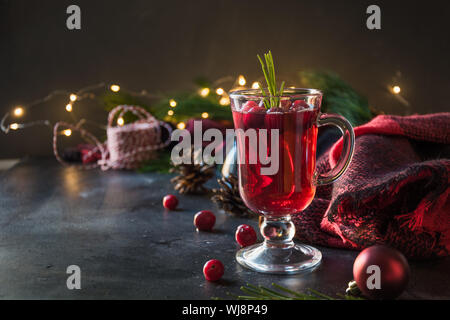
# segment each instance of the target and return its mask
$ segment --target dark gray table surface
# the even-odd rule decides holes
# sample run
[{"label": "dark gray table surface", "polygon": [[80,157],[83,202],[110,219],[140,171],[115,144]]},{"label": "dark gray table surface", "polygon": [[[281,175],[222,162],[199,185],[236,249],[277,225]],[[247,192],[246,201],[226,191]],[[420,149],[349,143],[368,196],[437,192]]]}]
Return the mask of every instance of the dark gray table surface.
[{"label": "dark gray table surface", "polygon": [[[234,240],[234,230],[239,224],[248,223],[257,226],[256,222],[230,217],[218,211],[207,196],[180,196],[180,210],[166,213],[161,204],[162,196],[173,192],[169,175],[118,171],[102,172],[98,170],[85,171],[62,166],[52,159],[27,159],[0,175],[0,298],[7,299],[207,299],[213,297],[227,298],[227,292],[239,293],[239,287],[248,283],[269,286],[274,282],[301,291],[309,287],[331,295],[344,292],[348,281],[352,279],[352,264],[358,252],[321,247],[324,261],[315,272],[305,275],[281,276],[260,274],[244,269],[235,262],[234,255],[238,248]],[[411,263],[412,275],[408,289],[400,298],[413,299],[450,299],[450,258]],[[217,212],[216,230],[211,233],[197,233],[192,223],[194,213],[207,209]],[[203,264],[214,257],[224,262],[226,272],[222,281],[215,283],[205,281],[202,274]],[[81,290],[68,290],[66,286],[66,267],[77,264],[81,269]]]}]

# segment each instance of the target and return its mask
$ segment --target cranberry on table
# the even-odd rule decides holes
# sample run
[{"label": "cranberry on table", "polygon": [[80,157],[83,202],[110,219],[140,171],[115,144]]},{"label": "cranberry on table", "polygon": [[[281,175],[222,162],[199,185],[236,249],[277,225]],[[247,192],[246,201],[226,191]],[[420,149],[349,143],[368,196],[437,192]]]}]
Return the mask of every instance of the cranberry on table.
[{"label": "cranberry on table", "polygon": [[204,210],[197,213],[194,218],[194,224],[196,228],[200,231],[210,231],[214,227],[216,220],[215,214],[208,210]]},{"label": "cranberry on table", "polygon": [[243,224],[238,227],[235,234],[235,238],[238,244],[242,246],[242,247],[246,247],[255,244],[257,240],[257,235],[255,231],[251,226]]},{"label": "cranberry on table", "polygon": [[216,281],[222,278],[222,277],[224,273],[224,267],[221,261],[220,261],[216,259],[212,259],[214,260],[210,260],[204,265],[203,270],[204,275],[207,281]]},{"label": "cranberry on table", "polygon": [[176,196],[172,195],[166,195],[163,199],[163,205],[166,209],[171,210],[175,210],[177,207],[179,202]]}]

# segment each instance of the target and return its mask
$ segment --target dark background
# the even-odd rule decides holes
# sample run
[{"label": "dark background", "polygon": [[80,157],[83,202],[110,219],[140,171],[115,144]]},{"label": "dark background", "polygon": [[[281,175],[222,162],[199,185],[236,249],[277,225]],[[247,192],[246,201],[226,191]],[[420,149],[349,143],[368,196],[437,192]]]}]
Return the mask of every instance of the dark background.
[{"label": "dark background", "polygon": [[[449,35],[450,1],[428,1],[415,4],[410,1],[299,1],[253,1],[239,0],[179,1],[170,0],[160,1],[138,0],[119,1],[57,0],[38,1],[20,0],[0,0],[0,111],[2,115],[19,103],[24,105],[58,88],[73,91],[98,82],[118,83],[123,87],[138,91],[145,89],[151,92],[191,89],[194,77],[204,76],[214,80],[223,76],[244,74],[250,83],[261,75],[255,55],[271,49],[277,62],[278,74],[294,86],[298,81],[297,72],[306,69],[330,69],[339,74],[362,94],[368,97],[371,105],[388,113],[399,114],[442,112],[448,110],[450,40]],[[51,153],[51,130],[47,127],[37,127],[4,135],[0,132],[0,158]],[[67,99],[56,99],[27,113],[26,119],[70,120],[64,109]],[[82,13],[82,31],[69,31],[66,27],[66,8],[71,4],[80,5]],[[366,28],[366,8],[371,4],[378,4],[382,11],[382,30],[371,31]],[[402,89],[402,95],[410,104],[409,108],[397,100],[385,87],[398,83]],[[106,114],[98,106],[86,105],[84,112],[94,118],[106,119]]]}]

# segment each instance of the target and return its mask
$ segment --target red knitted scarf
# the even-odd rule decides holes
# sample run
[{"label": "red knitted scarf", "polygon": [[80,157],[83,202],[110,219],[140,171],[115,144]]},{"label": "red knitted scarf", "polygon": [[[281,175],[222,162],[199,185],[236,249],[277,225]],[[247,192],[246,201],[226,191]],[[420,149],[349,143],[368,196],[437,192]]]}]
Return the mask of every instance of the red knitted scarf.
[{"label": "red knitted scarf", "polygon": [[[333,185],[318,187],[315,199],[305,211],[293,217],[297,230],[297,236],[301,241],[336,247],[355,249],[359,250],[375,244],[384,244],[397,248],[410,258],[424,258],[450,255],[450,218],[449,183],[450,161],[450,113],[408,116],[379,116],[363,126],[355,128],[356,142],[354,158],[347,172]],[[342,139],[319,159],[317,165],[319,172],[325,172],[335,165],[339,158],[342,147]]]}]

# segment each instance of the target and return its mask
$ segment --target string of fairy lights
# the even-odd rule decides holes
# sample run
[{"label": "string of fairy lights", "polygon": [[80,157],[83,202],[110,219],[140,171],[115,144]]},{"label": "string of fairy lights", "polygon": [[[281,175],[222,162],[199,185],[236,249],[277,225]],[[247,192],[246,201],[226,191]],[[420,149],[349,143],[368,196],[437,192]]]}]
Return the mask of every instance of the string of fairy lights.
[{"label": "string of fairy lights", "polygon": [[[94,99],[96,96],[94,92],[99,89],[107,89],[114,93],[124,91],[130,95],[151,98],[163,98],[159,95],[151,94],[144,90],[137,92],[129,90],[125,90],[118,84],[113,84],[107,85],[103,82],[98,84],[86,87],[76,92],[71,92],[64,90],[55,90],[45,97],[34,101],[25,106],[19,105],[14,107],[12,111],[7,112],[2,118],[0,122],[0,129],[6,134],[12,131],[16,131],[38,125],[52,126],[51,120],[40,120],[23,123],[19,123],[18,119],[22,118],[30,109],[48,102],[53,98],[60,95],[67,96],[68,100],[64,107],[66,112],[70,114],[75,122],[77,123],[75,127],[79,128],[86,123],[90,123],[106,130],[105,126],[86,119],[76,120],[73,114],[75,109],[75,105],[86,99]],[[241,89],[246,88],[247,80],[242,74],[236,78],[231,76],[221,78],[215,81],[211,87],[203,87],[198,92],[200,96],[206,98],[214,90],[219,97],[220,95],[219,104],[225,107],[230,106],[230,99],[227,92],[223,85],[229,82],[234,84],[228,89]],[[169,117],[174,117],[178,103],[175,99],[170,99],[167,113]],[[72,135],[72,129],[66,129],[59,132],[59,134],[68,137]],[[121,126],[125,125],[125,121],[122,116],[117,119],[117,125]],[[183,122],[178,122],[176,128],[184,129],[187,125]],[[209,114],[206,110],[200,115],[205,119],[209,118]],[[251,87],[255,89],[259,89],[259,82],[253,82]],[[10,118],[14,118],[17,122],[6,123]]]},{"label": "string of fairy lights", "polygon": [[[144,90],[137,92],[130,90],[125,90],[118,84],[113,84],[107,85],[103,82],[98,84],[86,87],[76,92],[71,92],[63,90],[55,90],[45,97],[32,102],[25,106],[19,105],[14,107],[12,111],[7,112],[2,118],[0,122],[0,128],[6,135],[11,131],[16,131],[38,125],[52,126],[51,120],[40,120],[22,123],[16,122],[12,122],[6,125],[8,118],[13,118],[17,120],[23,117],[30,109],[43,104],[60,95],[67,96],[68,100],[64,110],[70,114],[76,124],[75,127],[79,128],[87,122],[106,130],[106,126],[94,122],[87,119],[83,119],[77,120],[73,115],[76,104],[85,99],[95,99],[95,91],[101,89],[107,89],[114,93],[124,91],[130,95],[151,98],[161,98],[160,95],[151,94]],[[230,98],[227,92],[224,88],[224,84],[231,82],[233,83],[229,90],[248,88],[247,84],[247,80],[244,75],[240,75],[236,78],[231,76],[221,78],[215,81],[211,87],[206,87],[200,88],[198,94],[202,97],[207,98],[213,90],[220,98],[219,105],[226,107],[230,105]],[[402,104],[409,105],[408,101],[401,96],[402,88],[398,85],[387,86],[388,91],[394,95]],[[178,103],[175,99],[169,99],[167,115],[172,118],[175,114]],[[66,129],[59,132],[59,134],[68,137],[72,136],[72,129]],[[121,126],[125,125],[125,121],[122,116],[117,119],[117,125]],[[256,81],[249,86],[253,89],[260,89],[260,83]],[[180,129],[184,129],[187,125],[183,122],[179,122],[175,125]],[[209,114],[206,110],[200,115],[205,119],[209,118]]]}]

